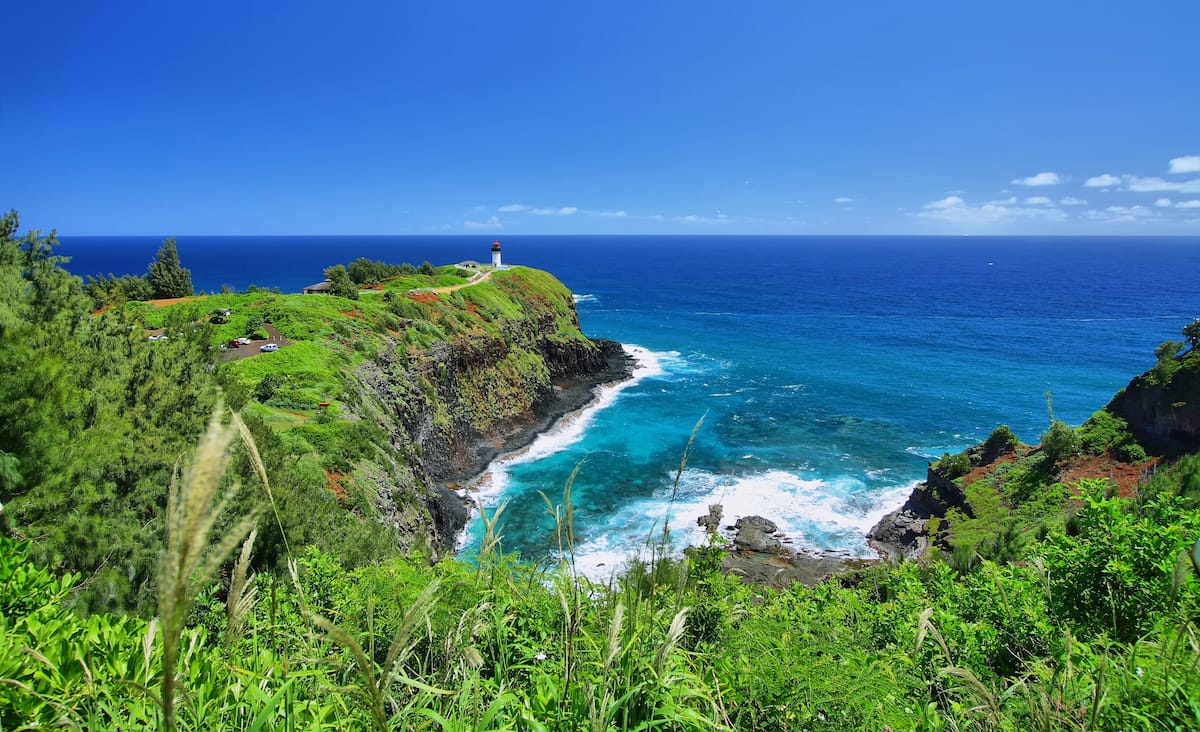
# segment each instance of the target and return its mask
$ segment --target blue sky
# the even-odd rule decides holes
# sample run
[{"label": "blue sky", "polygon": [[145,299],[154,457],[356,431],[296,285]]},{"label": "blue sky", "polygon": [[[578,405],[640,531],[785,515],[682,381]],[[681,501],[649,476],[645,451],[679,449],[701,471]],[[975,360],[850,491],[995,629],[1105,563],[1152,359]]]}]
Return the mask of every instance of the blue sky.
[{"label": "blue sky", "polygon": [[929,233],[1200,234],[1200,3],[1188,0],[1149,3],[801,2],[355,2],[59,3],[7,2],[8,48],[0,65],[0,133],[7,170],[0,180],[0,209],[17,208],[25,225],[70,234],[606,233]]}]

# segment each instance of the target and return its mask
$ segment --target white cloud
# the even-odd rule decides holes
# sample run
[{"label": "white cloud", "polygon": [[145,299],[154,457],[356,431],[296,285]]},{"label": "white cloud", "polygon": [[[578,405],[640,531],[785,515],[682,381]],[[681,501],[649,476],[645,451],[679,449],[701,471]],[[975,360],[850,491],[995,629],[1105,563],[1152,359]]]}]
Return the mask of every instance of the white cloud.
[{"label": "white cloud", "polygon": [[925,204],[922,208],[937,210],[945,210],[964,207],[965,203],[963,199],[956,195],[952,195],[943,199]]},{"label": "white cloud", "polygon": [[1159,198],[1154,202],[1154,206],[1162,208],[1165,207],[1169,207],[1172,205],[1172,201],[1167,198]]},{"label": "white cloud", "polygon": [[1087,205],[1088,202],[1084,199],[1069,196],[1062,199],[1061,198],[1060,205],[1067,206],[1078,206]]},{"label": "white cloud", "polygon": [[841,196],[834,199],[833,200],[834,203],[843,204],[848,204],[852,203],[856,200],[850,197]]},{"label": "white cloud", "polygon": [[954,195],[925,204],[922,211],[915,214],[920,217],[941,220],[966,225],[983,225],[1015,219],[1040,219],[1050,221],[1061,221],[1067,219],[1067,214],[1059,209],[1046,205],[1024,206],[1014,206],[1005,201],[991,202],[978,206],[971,206],[961,197]]},{"label": "white cloud", "polygon": [[1117,176],[1108,173],[1092,177],[1085,181],[1084,186],[1091,188],[1102,188],[1111,187],[1119,184],[1122,180]]},{"label": "white cloud", "polygon": [[728,215],[718,211],[715,216],[704,216],[693,214],[669,217],[671,220],[686,223],[713,224],[726,224],[734,222]]},{"label": "white cloud", "polygon": [[465,229],[498,229],[502,228],[502,222],[495,216],[491,216],[484,222],[470,220],[462,222]]},{"label": "white cloud", "polygon": [[1038,174],[1024,178],[1015,179],[1011,182],[1019,185],[1032,186],[1038,186],[1055,185],[1064,182],[1055,172],[1040,172]]},{"label": "white cloud", "polygon": [[1024,200],[1027,205],[1039,205],[1043,206],[1048,205],[1052,205],[1052,201],[1048,197],[1040,196],[1033,197],[1029,197]]},{"label": "white cloud", "polygon": [[1127,179],[1127,186],[1130,191],[1139,192],[1163,192],[1172,191],[1184,193],[1200,193],[1200,179],[1177,182],[1168,181],[1158,177],[1152,177],[1144,178],[1130,175]]},{"label": "white cloud", "polygon": [[1142,217],[1153,216],[1154,212],[1148,207],[1141,205],[1136,205],[1132,206],[1109,206],[1104,210],[1111,213],[1132,215]]},{"label": "white cloud", "polygon": [[502,206],[497,209],[499,212],[510,213],[527,211],[531,207],[521,204],[507,204],[509,205]]},{"label": "white cloud", "polygon": [[578,207],[568,207],[554,208],[542,207],[540,208],[534,208],[529,210],[530,213],[541,216],[552,215],[556,215],[567,216],[572,215],[578,212]]},{"label": "white cloud", "polygon": [[995,200],[987,202],[989,205],[1004,206],[1008,206],[1015,205],[1019,200],[1014,196],[1005,199]]},{"label": "white cloud", "polygon": [[1186,209],[1200,209],[1200,199],[1193,200],[1183,201],[1177,203],[1176,206],[1177,208]]},{"label": "white cloud", "polygon": [[597,213],[597,215],[602,217],[625,218],[629,214],[624,210],[619,210],[615,211],[602,211]]},{"label": "white cloud", "polygon": [[1087,218],[1108,223],[1126,223],[1149,219],[1158,215],[1152,208],[1141,205],[1133,206],[1110,206],[1101,211],[1089,210],[1083,215]]},{"label": "white cloud", "polygon": [[1196,173],[1200,172],[1200,155],[1193,155],[1191,156],[1184,156],[1170,160],[1169,165],[1169,173],[1177,174]]}]

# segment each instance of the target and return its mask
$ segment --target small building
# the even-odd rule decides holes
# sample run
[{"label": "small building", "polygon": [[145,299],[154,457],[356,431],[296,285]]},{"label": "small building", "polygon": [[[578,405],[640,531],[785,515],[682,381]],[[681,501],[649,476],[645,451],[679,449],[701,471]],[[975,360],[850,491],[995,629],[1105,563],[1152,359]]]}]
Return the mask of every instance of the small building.
[{"label": "small building", "polygon": [[303,287],[302,294],[331,294],[331,283],[328,279],[304,288]]},{"label": "small building", "polygon": [[498,269],[503,267],[501,260],[501,246],[498,240],[493,242],[491,249],[492,266]]}]

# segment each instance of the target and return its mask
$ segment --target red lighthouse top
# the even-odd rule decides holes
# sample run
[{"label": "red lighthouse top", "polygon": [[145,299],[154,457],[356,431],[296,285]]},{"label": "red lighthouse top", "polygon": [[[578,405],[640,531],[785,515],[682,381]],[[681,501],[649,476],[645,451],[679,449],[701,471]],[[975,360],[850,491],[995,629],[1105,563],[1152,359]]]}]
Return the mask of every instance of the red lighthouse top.
[{"label": "red lighthouse top", "polygon": [[491,251],[496,252],[500,251],[501,247],[499,241],[494,241],[491,248]]}]

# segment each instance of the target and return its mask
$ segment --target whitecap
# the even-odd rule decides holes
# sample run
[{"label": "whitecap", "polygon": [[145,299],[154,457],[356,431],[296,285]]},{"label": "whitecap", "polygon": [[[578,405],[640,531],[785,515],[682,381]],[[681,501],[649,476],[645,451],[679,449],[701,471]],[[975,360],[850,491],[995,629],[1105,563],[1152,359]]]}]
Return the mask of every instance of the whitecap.
[{"label": "whitecap", "polygon": [[651,497],[634,501],[612,514],[602,527],[593,527],[595,534],[581,542],[575,549],[576,569],[594,581],[605,581],[625,566],[630,558],[645,554],[647,540],[657,540],[664,520],[669,522],[672,551],[678,555],[684,546],[706,543],[705,531],[696,524],[696,518],[707,514],[711,504],[723,505],[723,526],[730,526],[743,516],[760,515],[775,521],[781,531],[793,540],[795,547],[816,550],[837,550],[856,557],[874,557],[864,534],[885,515],[903,504],[917,481],[869,490],[863,481],[850,475],[827,479],[808,477],[776,469],[736,477],[689,469],[683,472],[675,499],[670,501],[674,474],[667,476],[662,487]]},{"label": "whitecap", "polygon": [[583,293],[581,294],[572,294],[573,300],[576,304],[588,302],[596,302],[597,300],[595,295],[588,293]]}]

